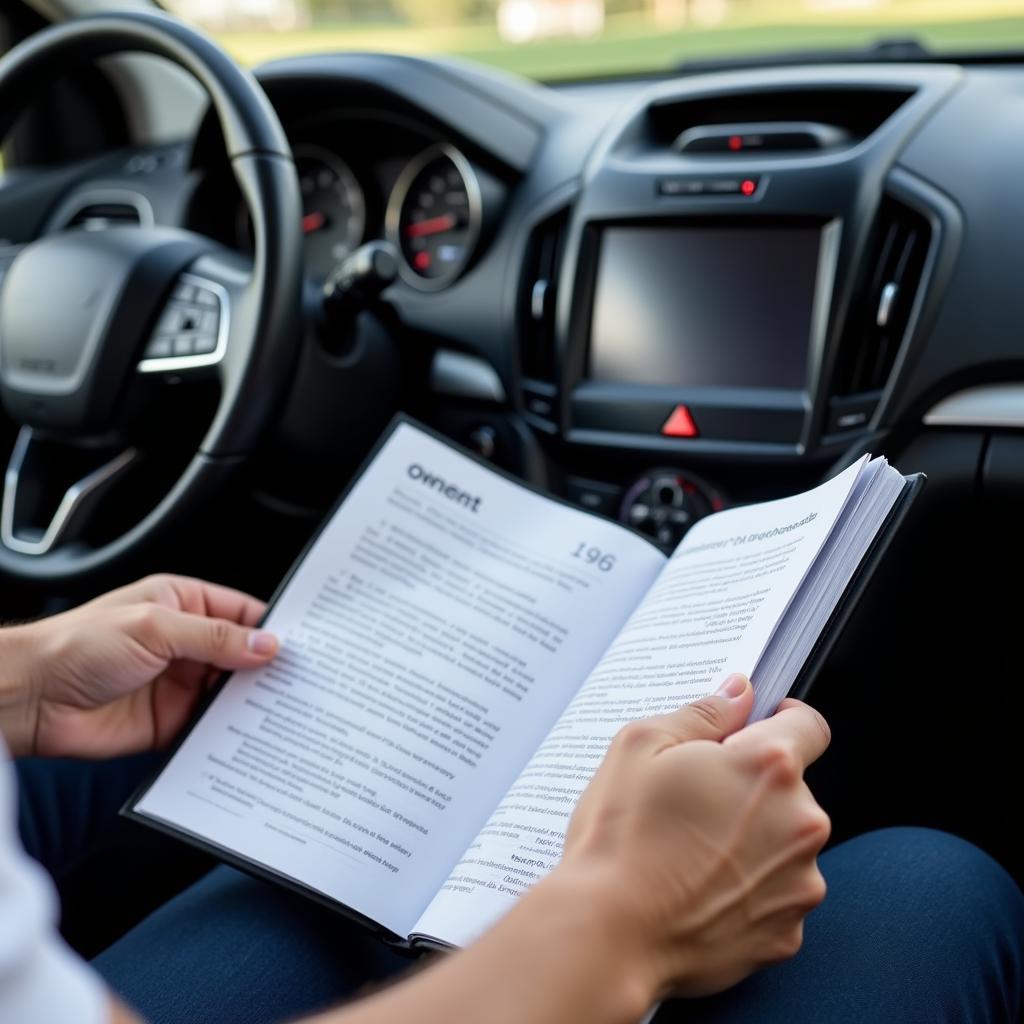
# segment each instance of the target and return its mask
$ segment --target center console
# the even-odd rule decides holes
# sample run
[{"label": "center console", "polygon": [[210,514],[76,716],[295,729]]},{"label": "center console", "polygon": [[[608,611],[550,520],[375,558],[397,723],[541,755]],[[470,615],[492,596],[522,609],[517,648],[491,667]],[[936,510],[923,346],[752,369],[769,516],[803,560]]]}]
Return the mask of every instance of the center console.
[{"label": "center console", "polygon": [[714,505],[765,497],[719,481],[742,480],[739,465],[785,466],[810,483],[843,451],[886,423],[887,401],[926,324],[955,256],[960,221],[954,205],[925,182],[898,168],[899,152],[914,129],[957,82],[952,67],[869,68],[741,73],[659,85],[621,114],[591,158],[578,192],[544,210],[529,241],[518,309],[521,411],[565,473],[565,493],[645,529],[666,546]]}]

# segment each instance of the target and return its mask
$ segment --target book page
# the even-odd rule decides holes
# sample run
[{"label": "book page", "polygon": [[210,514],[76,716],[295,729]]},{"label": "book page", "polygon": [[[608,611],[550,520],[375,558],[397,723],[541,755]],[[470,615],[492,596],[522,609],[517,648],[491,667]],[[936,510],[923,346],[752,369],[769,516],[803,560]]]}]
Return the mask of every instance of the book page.
[{"label": "book page", "polygon": [[533,493],[405,422],[398,425],[294,573],[265,623],[283,639],[281,653],[268,667],[233,676],[136,807],[137,813],[169,823],[325,894],[404,936],[666,562],[663,554],[628,530]]},{"label": "book page", "polygon": [[470,942],[505,912],[525,889],[549,872],[559,860],[570,815],[617,731],[630,721],[672,711],[714,692],[729,672],[751,673],[843,509],[866,460],[862,460],[832,480],[807,493],[778,501],[732,509],[701,520],[689,531],[655,583],[526,766],[417,925],[414,932],[458,945]]}]

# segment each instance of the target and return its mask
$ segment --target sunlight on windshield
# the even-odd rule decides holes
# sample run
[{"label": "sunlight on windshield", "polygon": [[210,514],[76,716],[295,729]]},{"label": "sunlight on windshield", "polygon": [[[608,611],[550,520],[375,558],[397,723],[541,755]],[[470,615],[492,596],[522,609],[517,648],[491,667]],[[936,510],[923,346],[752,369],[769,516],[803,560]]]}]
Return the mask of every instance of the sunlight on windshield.
[{"label": "sunlight on windshield", "polygon": [[756,54],[861,47],[881,41],[914,41],[934,52],[964,53],[994,50],[1024,50],[1024,2],[1005,0],[164,0],[168,8],[212,33],[241,61],[250,64],[292,54],[346,50],[371,50],[423,55],[457,55],[537,78],[550,79],[664,70],[688,59],[729,58]]}]

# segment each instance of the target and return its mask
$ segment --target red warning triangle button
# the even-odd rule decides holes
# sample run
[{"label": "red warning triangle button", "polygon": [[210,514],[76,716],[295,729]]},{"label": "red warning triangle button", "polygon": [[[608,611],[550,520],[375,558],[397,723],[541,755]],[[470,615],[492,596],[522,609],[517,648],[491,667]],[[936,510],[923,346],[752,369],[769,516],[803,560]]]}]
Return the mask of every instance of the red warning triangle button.
[{"label": "red warning triangle button", "polygon": [[687,406],[681,404],[676,407],[661,428],[661,435],[672,437],[697,437],[699,432]]}]

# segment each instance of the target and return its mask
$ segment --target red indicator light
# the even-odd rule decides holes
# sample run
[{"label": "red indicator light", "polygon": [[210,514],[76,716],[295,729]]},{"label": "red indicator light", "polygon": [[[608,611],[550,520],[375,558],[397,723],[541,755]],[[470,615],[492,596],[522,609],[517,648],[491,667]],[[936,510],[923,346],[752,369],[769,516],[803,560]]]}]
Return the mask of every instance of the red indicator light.
[{"label": "red indicator light", "polygon": [[757,187],[757,182],[752,179],[744,179],[741,183],[740,190],[744,196],[749,196],[753,195]]},{"label": "red indicator light", "polygon": [[661,434],[670,437],[698,437],[698,430],[688,409],[685,405],[680,404],[676,406],[661,428]]},{"label": "red indicator light", "polygon": [[728,138],[728,148],[732,151],[740,151],[743,147],[743,140],[741,136],[737,135],[733,135]]},{"label": "red indicator light", "polygon": [[413,261],[415,269],[422,271],[426,271],[431,266],[431,258],[429,253],[425,251],[421,251],[416,254]]}]

